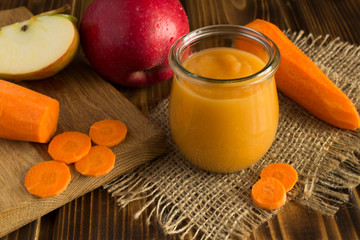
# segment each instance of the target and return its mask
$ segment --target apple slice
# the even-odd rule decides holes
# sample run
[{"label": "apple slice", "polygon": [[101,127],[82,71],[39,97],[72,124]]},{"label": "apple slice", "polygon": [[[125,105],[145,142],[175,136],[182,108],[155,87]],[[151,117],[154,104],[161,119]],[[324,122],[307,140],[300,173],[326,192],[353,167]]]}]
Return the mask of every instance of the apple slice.
[{"label": "apple slice", "polygon": [[20,22],[0,28],[0,78],[15,80],[33,80],[46,78],[55,74],[67,66],[74,58],[79,47],[79,34],[74,22],[77,19],[72,16],[63,14],[57,14],[58,10],[48,12],[49,14],[44,13],[33,17],[26,21]]}]

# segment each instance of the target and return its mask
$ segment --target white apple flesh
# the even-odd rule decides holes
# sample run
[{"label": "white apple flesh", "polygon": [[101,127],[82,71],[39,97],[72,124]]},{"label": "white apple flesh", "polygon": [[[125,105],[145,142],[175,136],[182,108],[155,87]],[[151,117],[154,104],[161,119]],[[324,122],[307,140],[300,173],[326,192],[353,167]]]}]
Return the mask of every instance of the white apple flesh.
[{"label": "white apple flesh", "polygon": [[15,80],[33,80],[46,78],[51,76],[62,70],[72,61],[75,56],[79,46],[79,34],[76,27],[73,23],[71,18],[61,14],[55,14],[53,15],[35,16],[26,21],[20,22],[0,28],[0,78]]}]

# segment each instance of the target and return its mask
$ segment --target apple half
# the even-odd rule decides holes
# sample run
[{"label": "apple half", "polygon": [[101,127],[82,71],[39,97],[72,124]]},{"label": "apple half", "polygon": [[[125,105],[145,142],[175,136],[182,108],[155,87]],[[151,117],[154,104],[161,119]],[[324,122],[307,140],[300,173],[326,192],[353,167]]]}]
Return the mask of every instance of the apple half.
[{"label": "apple half", "polygon": [[72,16],[63,14],[52,14],[50,15],[37,15],[28,20],[10,25],[0,28],[0,78],[12,80],[33,80],[46,78],[52,76],[67,66],[74,58],[79,47],[79,34],[74,22],[76,22],[76,18]]}]

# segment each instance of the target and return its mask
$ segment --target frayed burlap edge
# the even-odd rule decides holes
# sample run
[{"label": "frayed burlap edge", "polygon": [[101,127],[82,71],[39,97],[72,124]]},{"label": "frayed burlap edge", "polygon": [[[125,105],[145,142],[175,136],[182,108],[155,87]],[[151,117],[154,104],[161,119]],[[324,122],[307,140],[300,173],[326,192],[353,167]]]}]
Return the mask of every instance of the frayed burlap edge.
[{"label": "frayed burlap edge", "polygon": [[[148,211],[148,224],[154,214],[162,227],[167,234],[177,234],[182,238],[190,232],[193,239],[226,239],[234,237],[248,237],[255,228],[275,215],[277,211],[267,211],[256,208],[251,202],[249,194],[252,185],[256,180],[263,166],[275,161],[280,162],[286,162],[291,164],[299,171],[299,181],[295,188],[289,193],[289,198],[313,209],[325,215],[333,215],[339,209],[339,205],[347,201],[351,189],[360,183],[360,136],[359,131],[351,131],[336,129],[320,121],[279,92],[280,110],[280,118],[278,135],[272,147],[263,159],[250,168],[235,174],[210,174],[194,168],[180,156],[169,135],[167,119],[167,111],[168,99],[161,103],[154,110],[151,116],[152,120],[168,133],[169,150],[168,154],[127,174],[120,177],[104,186],[117,200],[120,207],[124,207],[131,202],[141,199],[145,199],[145,205],[134,215],[135,219],[146,210]],[[315,38],[312,34],[305,36],[304,32],[294,33],[287,31],[289,38],[313,60],[353,101],[358,109],[360,93],[359,89],[360,79],[356,74],[359,70],[360,49],[356,46],[342,42],[338,39],[330,40],[328,36]]]},{"label": "frayed burlap edge", "polygon": [[[318,211],[325,215],[334,215],[339,208],[339,205],[347,201],[349,196],[349,191],[360,183],[360,134],[359,130],[355,131],[337,130],[334,129],[333,134],[340,135],[337,140],[332,142],[324,157],[324,163],[319,166],[316,170],[316,175],[305,178],[302,193],[295,199],[300,203]],[[331,40],[327,34],[325,37],[319,36],[315,38],[312,34],[304,37],[304,32],[294,33],[287,31],[287,36],[315,62],[329,77],[334,82],[348,95],[355,104],[359,113],[360,85],[360,46],[353,45],[346,42],[341,42],[338,38]]]}]

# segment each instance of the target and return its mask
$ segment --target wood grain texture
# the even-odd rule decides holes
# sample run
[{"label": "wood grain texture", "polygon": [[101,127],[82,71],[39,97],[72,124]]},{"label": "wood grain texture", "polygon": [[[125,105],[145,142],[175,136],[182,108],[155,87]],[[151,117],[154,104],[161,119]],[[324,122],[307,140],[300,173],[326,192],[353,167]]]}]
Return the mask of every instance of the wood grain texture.
[{"label": "wood grain texture", "polygon": [[[47,144],[41,144],[0,139],[0,182],[1,186],[0,193],[0,237],[30,222],[80,196],[100,186],[114,178],[143,164],[161,155],[166,149],[165,136],[162,131],[148,120],[144,115],[110,84],[102,79],[83,61],[76,59],[64,70],[52,77],[43,80],[19,82],[18,84],[44,94],[58,100],[60,104],[60,113],[57,134],[67,131],[78,131],[88,134],[91,124],[104,119],[117,119],[123,121],[127,126],[128,131],[126,139],[121,143],[111,148],[116,156],[115,168],[109,173],[100,177],[86,177],[76,172],[73,165],[69,165],[72,177],[70,184],[64,193],[52,198],[41,199],[30,195],[25,188],[23,183],[26,172],[33,166],[41,161],[52,160],[47,151]],[[16,8],[14,18],[22,13],[24,17],[30,12],[23,8]],[[12,12],[6,11],[6,15]]]},{"label": "wood grain texture", "polygon": [[[190,26],[192,30],[206,25],[222,23],[244,24],[256,18],[261,18],[273,22],[282,29],[303,30],[307,33],[318,35],[330,34],[331,38],[339,37],[341,40],[360,45],[360,0],[304,0],[300,1],[280,0],[222,0],[182,0],[190,21]],[[149,212],[145,212],[137,219],[133,219],[133,214],[145,203],[140,200],[130,204],[124,209],[118,209],[114,200],[107,192],[101,189],[97,189],[72,201],[66,205],[15,231],[0,240],[32,239],[179,239],[174,236],[165,236],[153,215],[150,219],[151,224],[147,225]],[[289,239],[360,239],[360,186],[353,190],[348,204],[344,204],[334,217],[325,217],[316,212],[293,203],[289,203],[279,214],[270,221],[254,231],[248,239]],[[171,80],[151,87],[136,89],[131,89],[115,86],[121,92],[146,115],[158,102],[169,94]],[[73,7],[72,12],[79,18],[92,0],[0,0],[0,9],[9,9],[24,6],[30,9],[34,13],[45,11],[70,3]]]}]

